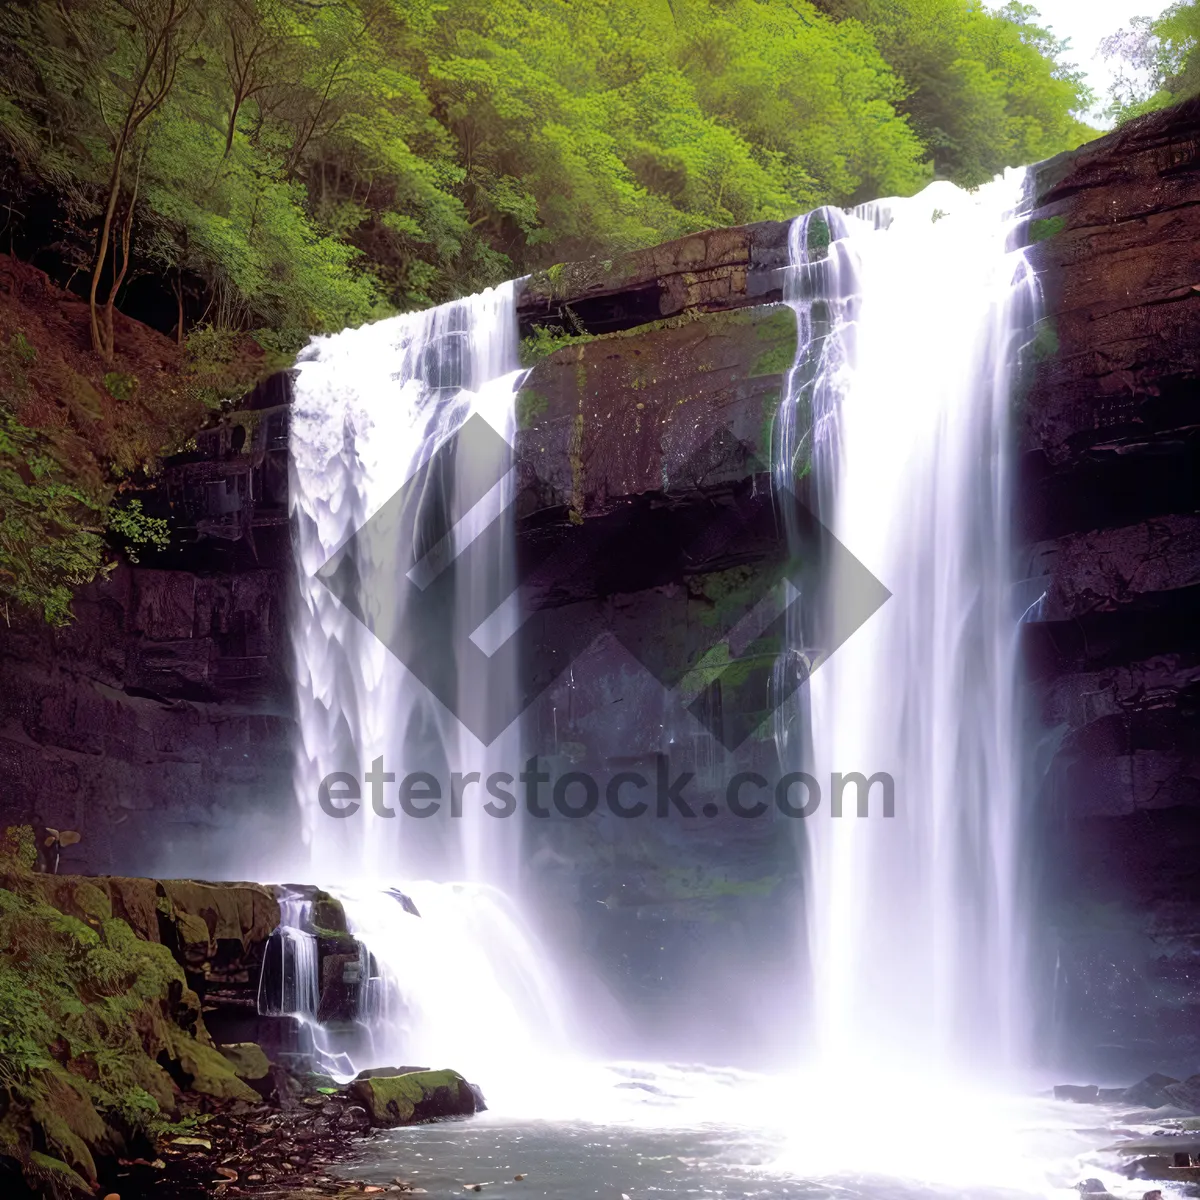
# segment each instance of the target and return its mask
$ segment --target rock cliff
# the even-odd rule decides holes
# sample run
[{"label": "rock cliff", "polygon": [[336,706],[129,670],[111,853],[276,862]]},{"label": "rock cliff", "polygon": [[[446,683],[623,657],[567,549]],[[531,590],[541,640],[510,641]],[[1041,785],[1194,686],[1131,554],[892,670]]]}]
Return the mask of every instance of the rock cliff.
[{"label": "rock cliff", "polygon": [[[1200,1048],[1200,620],[1200,395],[1200,101],[1145,118],[1035,169],[1025,238],[1045,293],[1030,372],[1018,402],[1020,586],[1033,758],[1028,794],[1051,933],[1039,953],[1059,963],[1060,1013],[1082,1051],[1110,1044],[1135,1052]],[[778,539],[778,529],[753,527],[740,544],[696,550],[693,533],[764,487],[772,424],[796,341],[792,314],[781,302],[787,223],[703,233],[613,259],[556,267],[527,279],[517,299],[523,334],[553,329],[576,339],[534,365],[519,394],[519,552],[545,557],[573,537],[597,547],[546,608],[597,632],[571,671],[554,657],[546,614],[525,631],[549,687],[528,714],[534,744],[557,769],[651,770],[663,739],[680,730],[671,764],[693,773],[700,802],[720,766],[687,730],[682,708],[644,670],[681,629],[721,628],[745,576]],[[293,830],[287,680],[286,379],[280,376],[166,469],[155,494],[186,534],[174,557],[124,567],[80,595],[75,625],[56,633],[21,625],[1,630],[0,748],[7,819],[81,830],[74,866],[153,873],[170,869],[171,848],[186,846],[197,874],[244,872],[227,832],[285,843]],[[547,821],[534,830],[531,862],[559,916],[560,936],[653,1007],[665,977],[710,999],[738,993],[739,979],[711,979],[694,947],[724,941],[728,961],[784,962],[791,947],[798,851],[788,823],[721,819]],[[686,1016],[663,1002],[663,1027],[686,1028]],[[769,740],[750,741],[748,762],[770,756]],[[710,729],[729,715],[707,711]]]},{"label": "rock cliff", "polygon": [[1026,550],[1024,599],[1035,605],[1024,639],[1046,770],[1036,789],[1036,811],[1045,824],[1045,888],[1056,904],[1062,1011],[1080,1043],[1137,1051],[1149,1044],[1184,1055],[1200,1046],[1200,890],[1195,850],[1200,824],[1200,473],[1200,102],[1193,101],[1146,118],[1035,169],[1032,256],[1046,293],[1038,366],[1021,408],[1021,521]]}]

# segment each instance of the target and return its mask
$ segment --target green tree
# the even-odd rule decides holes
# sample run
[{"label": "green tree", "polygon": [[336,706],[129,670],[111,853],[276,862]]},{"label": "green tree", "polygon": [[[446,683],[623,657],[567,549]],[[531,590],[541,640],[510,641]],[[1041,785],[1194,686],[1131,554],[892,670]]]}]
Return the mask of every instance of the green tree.
[{"label": "green tree", "polygon": [[0,12],[0,173],[19,207],[48,192],[62,214],[58,253],[89,274],[97,352],[112,358],[112,312],[133,279],[160,275],[174,294],[170,324],[256,331],[274,347],[295,346],[311,333],[443,299],[554,260],[642,246],[706,226],[784,217],[817,205],[915,191],[936,173],[973,185],[1005,166],[1050,155],[1088,135],[1073,114],[1087,99],[1079,74],[1063,64],[1065,48],[1037,25],[1034,9],[1016,3],[996,14],[969,0],[557,0],[254,0],[75,0],[11,0]]},{"label": "green tree", "polygon": [[845,19],[858,19],[871,30],[885,58],[904,82],[906,94],[899,104],[930,153],[936,174],[967,186],[981,183],[1004,168],[1032,162],[1077,145],[1094,134],[1077,116],[1092,102],[1081,73],[1062,59],[1069,48],[1037,25],[1037,9],[1015,2],[996,13],[971,0],[821,0],[823,8]]},{"label": "green tree", "polygon": [[1194,0],[1184,0],[1169,8],[1157,19],[1137,17],[1124,29],[1106,38],[1102,46],[1103,53],[1118,65],[1118,73],[1110,91],[1106,115],[1119,122],[1159,109],[1200,93],[1200,5]]}]

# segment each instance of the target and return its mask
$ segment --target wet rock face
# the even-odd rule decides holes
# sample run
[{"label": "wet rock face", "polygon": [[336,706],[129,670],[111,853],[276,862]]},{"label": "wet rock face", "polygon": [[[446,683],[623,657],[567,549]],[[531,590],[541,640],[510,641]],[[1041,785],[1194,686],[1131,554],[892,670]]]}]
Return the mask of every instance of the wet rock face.
[{"label": "wet rock face", "polygon": [[517,453],[521,471],[518,513],[529,517],[553,508],[566,509],[572,522],[606,514],[641,495],[662,494],[685,500],[762,471],[769,464],[771,427],[796,350],[796,324],[793,312],[780,303],[739,311],[687,316],[564,348],[535,366],[519,392]]},{"label": "wet rock face", "polygon": [[581,263],[561,264],[533,274],[519,286],[517,301],[518,318],[524,332],[533,324],[548,324],[600,334],[630,328],[687,311],[712,312],[776,301],[782,299],[782,270],[787,264],[788,222],[762,222],[746,226],[704,231],[660,245],[623,254],[609,260],[593,259]]},{"label": "wet rock face", "polygon": [[1150,441],[1187,435],[1194,422],[1195,382],[1200,371],[1200,343],[1194,334],[1200,315],[1200,216],[1194,204],[1200,183],[1200,101],[1194,100],[1135,122],[1116,133],[1039,165],[1033,173],[1037,207],[1032,215],[1033,260],[1046,289],[1046,319],[1041,366],[1024,410],[1024,445],[1056,466],[1138,449]]},{"label": "wet rock face", "polygon": [[177,570],[123,566],[76,597],[74,624],[56,631],[28,622],[0,628],[0,770],[5,778],[4,819],[81,832],[81,842],[63,850],[62,870],[252,875],[254,845],[232,827],[249,815],[257,836],[279,842],[295,830],[290,793],[290,700],[286,672],[286,574],[276,567],[212,564],[211,569]]},{"label": "wet rock face", "polygon": [[1159,1052],[1193,1053],[1200,1045],[1200,875],[1193,866],[1200,834],[1200,470],[1200,102],[1190,101],[1036,168],[1031,255],[1045,288],[1045,314],[1033,347],[1037,363],[1019,413],[1021,468],[1018,517],[1024,543],[1022,605],[1033,604],[1023,635],[1041,746],[1036,811],[1043,822],[1060,978],[1064,1038],[1089,1055],[1105,1044],[1117,1061],[1138,1062]]}]

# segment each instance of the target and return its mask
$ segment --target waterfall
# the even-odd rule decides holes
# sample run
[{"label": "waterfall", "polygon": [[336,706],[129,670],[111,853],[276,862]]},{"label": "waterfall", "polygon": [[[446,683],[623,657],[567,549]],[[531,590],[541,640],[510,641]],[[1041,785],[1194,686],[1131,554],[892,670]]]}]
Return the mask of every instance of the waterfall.
[{"label": "waterfall", "polygon": [[[336,894],[367,957],[345,975],[353,1018],[315,1035],[319,1061],[341,1078],[371,1066],[453,1066],[490,1086],[505,1064],[527,1063],[536,1046],[551,1050],[558,1025],[556,987],[516,908],[519,820],[488,818],[477,798],[444,801],[432,818],[418,819],[399,810],[396,781],[418,771],[442,780],[516,766],[516,729],[472,733],[456,713],[514,712],[504,689],[516,687],[515,673],[472,678],[472,644],[501,643],[512,629],[481,634],[483,619],[500,607],[513,576],[512,470],[490,484],[463,427],[476,416],[511,444],[518,370],[514,284],[508,283],[461,301],[317,339],[299,356],[291,431],[291,490],[298,592],[292,621],[298,725],[295,784],[308,854],[307,878]],[[437,686],[431,689],[385,645],[397,632],[420,638],[436,649]],[[318,802],[323,781],[335,773],[357,780],[360,803],[327,813]],[[290,972],[318,969],[303,931],[293,931],[280,947]],[[337,556],[358,589],[353,603],[324,568]],[[303,925],[307,915],[285,912],[285,924]]]},{"label": "waterfall", "polygon": [[[439,566],[454,575],[450,604],[435,628],[423,630],[445,648],[451,690],[466,697],[480,690],[454,649],[473,633],[477,594],[510,568],[503,562],[471,560],[461,552],[483,524],[497,517],[512,496],[509,476],[476,503],[458,503],[469,491],[470,463],[452,462],[405,502],[416,509],[412,538],[428,544],[404,544],[404,530],[393,523],[367,524],[474,413],[511,441],[519,379],[513,283],[508,283],[464,300],[317,339],[302,353],[295,385],[291,434],[291,487],[299,597],[292,620],[300,739],[294,776],[306,841],[316,866],[336,881],[430,874],[511,885],[517,859],[517,822],[471,820],[478,807],[467,806],[463,818],[449,819],[446,810],[426,821],[378,815],[367,801],[351,818],[332,819],[316,804],[321,781],[332,772],[350,772],[362,780],[377,758],[397,778],[420,769],[444,778],[504,759],[503,737],[485,747],[318,578],[322,567],[356,533],[355,570],[364,583],[363,607],[381,637],[410,617],[404,579],[433,558],[442,532],[455,542]],[[512,556],[511,535],[498,553]]]},{"label": "waterfall", "polygon": [[[808,820],[808,906],[815,1045],[828,1063],[871,1062],[945,1067],[1013,1059],[1026,1037],[1018,752],[1015,724],[1015,612],[1010,597],[1010,420],[1016,367],[1037,306],[1036,282],[1021,253],[1010,247],[1025,184],[1015,171],[971,193],[937,182],[917,196],[838,213],[823,210],[792,225],[788,293],[802,335],[773,451],[776,482],[798,479],[823,523],[892,592],[892,598],[809,679],[806,721],[780,718],[776,734],[785,762],[803,761],[822,784],[834,773],[889,774],[895,781],[895,816],[884,816],[882,781],[869,794],[867,816],[857,815],[857,787],[847,787],[842,815]],[[814,603],[839,604],[840,580],[834,576]],[[791,736],[806,725],[811,745]]]},{"label": "waterfall", "polygon": [[[852,784],[841,816],[807,820],[814,1038],[829,1062],[1005,1058],[1023,1043],[1023,957],[1014,655],[1017,618],[1009,597],[1009,419],[1015,368],[1036,307],[1036,283],[1021,253],[1009,249],[1024,181],[1018,173],[971,193],[938,183],[913,199],[811,214],[794,222],[786,293],[798,319],[799,348],[773,438],[774,482],[802,493],[839,540],[893,595],[827,662],[793,622],[779,671],[812,678],[777,714],[776,739],[787,768],[894,779],[897,814],[884,816],[877,786],[860,817]],[[438,777],[512,769],[519,761],[517,730],[479,717],[488,703],[508,712],[516,672],[474,679],[471,667],[513,633],[492,628],[514,589],[511,463],[484,471],[461,446],[475,417],[511,443],[519,380],[513,284],[462,301],[315,340],[298,363],[291,442],[298,595],[293,624],[299,737],[295,779],[310,860],[307,877],[340,897],[364,958],[338,966],[354,993],[353,1021],[313,1033],[320,1059],[339,1076],[382,1064],[456,1065],[487,1084],[564,1043],[557,981],[519,912],[519,821],[484,816],[479,797],[425,820],[395,812],[395,781],[416,770]],[[321,985],[285,981],[321,963],[299,908],[283,941],[279,1012],[326,1008]],[[398,631],[439,648],[437,684],[386,647]],[[321,782],[338,774],[355,782],[352,810],[321,811]],[[838,604],[843,582],[836,575],[802,605]],[[433,614],[415,593],[440,580]]]}]

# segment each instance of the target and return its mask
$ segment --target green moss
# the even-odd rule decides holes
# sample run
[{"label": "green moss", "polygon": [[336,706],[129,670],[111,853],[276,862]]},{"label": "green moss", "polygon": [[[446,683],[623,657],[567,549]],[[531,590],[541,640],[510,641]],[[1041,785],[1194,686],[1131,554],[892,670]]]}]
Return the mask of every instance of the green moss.
[{"label": "green moss", "polygon": [[798,337],[794,313],[788,307],[780,305],[765,319],[759,318],[755,325],[755,336],[758,341],[771,343],[756,356],[750,371],[750,377],[785,373],[793,366],[797,349]]},{"label": "green moss", "polygon": [[32,1184],[41,1185],[52,1195],[69,1194],[74,1191],[90,1194],[93,1190],[86,1181],[61,1160],[39,1151],[32,1151],[26,1166],[26,1174]]},{"label": "green moss", "polygon": [[30,343],[23,330],[17,330],[10,338],[10,347],[18,362],[26,366],[31,366],[36,362],[38,357],[36,348]]},{"label": "green moss", "polygon": [[404,1125],[420,1119],[417,1113],[418,1106],[426,1101],[439,1089],[446,1088],[457,1095],[465,1084],[463,1077],[453,1070],[435,1070],[409,1073],[395,1076],[378,1076],[356,1082],[353,1086],[353,1093],[367,1109],[373,1124],[384,1126]]},{"label": "green moss", "polygon": [[234,1073],[241,1079],[262,1079],[270,1072],[270,1063],[262,1049],[257,1043],[247,1042],[222,1045],[219,1052],[228,1062]]},{"label": "green moss", "polygon": [[829,223],[822,217],[815,217],[809,220],[807,231],[807,246],[809,259],[822,259],[826,256],[831,240],[831,233]]},{"label": "green moss", "polygon": [[687,583],[689,596],[703,603],[698,616],[700,623],[707,626],[724,625],[736,622],[754,603],[758,594],[758,570],[751,566],[740,566],[721,571],[689,577]]},{"label": "green moss", "polygon": [[346,934],[348,930],[347,918],[341,901],[325,892],[318,892],[314,898],[309,919],[314,927],[336,934]]},{"label": "green moss", "polygon": [[1036,325],[1033,337],[1029,346],[1029,355],[1033,362],[1038,363],[1045,361],[1057,355],[1061,347],[1053,319],[1049,318],[1042,318]]},{"label": "green moss", "polygon": [[138,388],[138,380],[133,374],[124,372],[107,372],[104,377],[104,384],[107,391],[114,399],[124,402],[132,399]]},{"label": "green moss", "polygon": [[723,688],[738,688],[749,682],[757,674],[774,666],[780,648],[766,638],[750,644],[740,656],[733,658],[727,641],[721,641],[706,651],[681,679],[680,690],[689,695],[697,695],[719,681]]},{"label": "green moss", "polygon": [[160,1056],[194,1079],[193,1090],[224,1099],[257,1100],[257,1094],[238,1079],[231,1064],[212,1047],[202,1022],[199,999],[188,987],[183,971],[165,946],[141,939],[125,921],[112,917],[110,896],[94,882],[30,872],[31,830],[6,831],[0,868],[0,1112],[4,1112],[0,1140],[4,1153],[20,1162],[31,1184],[44,1190],[67,1171],[84,1185],[96,1178],[95,1155],[138,1153],[130,1142],[152,1142],[167,1123],[176,1098],[171,1080],[159,1062]]},{"label": "green moss", "polygon": [[521,366],[530,367],[565,347],[593,340],[593,336],[583,332],[570,332],[557,325],[534,326],[532,334],[521,341],[519,355]]},{"label": "green moss", "polygon": [[546,396],[531,388],[523,388],[518,394],[516,401],[516,421],[519,429],[527,429],[531,427],[548,411],[549,401]]},{"label": "green moss", "polygon": [[729,315],[743,321],[750,320],[754,323],[756,336],[759,340],[790,341],[794,356],[797,337],[795,314],[788,306],[781,304],[773,304],[766,309],[766,316],[762,315],[765,310],[737,310]]},{"label": "green moss", "polygon": [[258,1094],[238,1077],[231,1063],[216,1049],[200,1042],[180,1029],[171,1033],[170,1048],[174,1059],[185,1074],[190,1077],[190,1086],[193,1091],[221,1100],[242,1100],[252,1103],[258,1102]]},{"label": "green moss", "polygon": [[7,827],[0,836],[0,865],[14,867],[20,870],[32,871],[37,863],[37,843],[32,827],[28,826]]},{"label": "green moss", "polygon": [[1058,235],[1066,228],[1066,219],[1062,215],[1049,218],[1045,218],[1033,221],[1029,228],[1029,240],[1031,244],[1043,241]]},{"label": "green moss", "polygon": [[763,352],[755,359],[750,371],[750,377],[781,374],[789,370],[793,365],[795,353],[794,337],[793,342],[790,346],[784,343],[775,346]]}]

